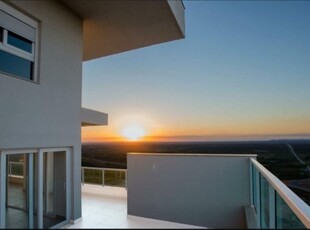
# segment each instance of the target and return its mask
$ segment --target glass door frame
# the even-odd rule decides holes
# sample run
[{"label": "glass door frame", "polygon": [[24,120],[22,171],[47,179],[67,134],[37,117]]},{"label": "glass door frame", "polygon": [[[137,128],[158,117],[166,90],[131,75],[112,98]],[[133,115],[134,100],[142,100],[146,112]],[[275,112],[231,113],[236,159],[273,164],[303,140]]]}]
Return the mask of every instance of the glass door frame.
[{"label": "glass door frame", "polygon": [[[28,180],[28,186],[30,189],[29,194],[34,194],[32,188],[37,189],[37,196],[38,201],[37,206],[37,224],[38,228],[43,228],[43,187],[44,180],[43,167],[43,156],[44,152],[66,152],[66,215],[66,219],[62,222],[58,224],[53,226],[52,228],[59,228],[67,224],[69,224],[71,215],[71,176],[71,164],[72,148],[68,147],[60,147],[58,148],[53,148],[19,149],[15,149],[1,150],[0,153],[0,228],[6,228],[6,189],[7,163],[6,159],[8,155],[15,154],[29,154],[30,158],[28,165],[30,169],[30,173],[33,172],[33,158],[34,154],[37,154],[37,183],[38,187],[34,188],[34,184],[33,175],[29,175]],[[33,195],[28,197],[29,203],[32,202],[30,209],[33,214]]]}]

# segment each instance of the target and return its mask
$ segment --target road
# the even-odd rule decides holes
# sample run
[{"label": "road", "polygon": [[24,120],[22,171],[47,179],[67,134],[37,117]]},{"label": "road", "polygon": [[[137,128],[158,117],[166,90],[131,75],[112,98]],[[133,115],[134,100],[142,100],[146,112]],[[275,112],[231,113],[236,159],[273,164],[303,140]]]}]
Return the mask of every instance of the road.
[{"label": "road", "polygon": [[302,165],[303,165],[307,167],[308,172],[310,172],[310,167],[301,159],[300,159],[296,153],[293,148],[290,144],[286,143],[287,147],[288,145],[289,151]]}]

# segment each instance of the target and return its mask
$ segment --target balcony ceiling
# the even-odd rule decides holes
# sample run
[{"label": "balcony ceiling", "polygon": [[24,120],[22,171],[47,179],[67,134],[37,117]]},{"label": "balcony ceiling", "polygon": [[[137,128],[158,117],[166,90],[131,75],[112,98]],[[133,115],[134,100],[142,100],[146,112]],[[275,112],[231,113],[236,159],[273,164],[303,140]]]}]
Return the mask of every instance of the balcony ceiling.
[{"label": "balcony ceiling", "polygon": [[181,1],[154,0],[150,1],[134,0],[120,0],[116,1],[108,0],[59,0],[77,14],[84,19],[84,31],[83,35],[84,45],[84,61],[122,52],[138,48],[160,43],[174,40],[184,38],[184,9]]}]

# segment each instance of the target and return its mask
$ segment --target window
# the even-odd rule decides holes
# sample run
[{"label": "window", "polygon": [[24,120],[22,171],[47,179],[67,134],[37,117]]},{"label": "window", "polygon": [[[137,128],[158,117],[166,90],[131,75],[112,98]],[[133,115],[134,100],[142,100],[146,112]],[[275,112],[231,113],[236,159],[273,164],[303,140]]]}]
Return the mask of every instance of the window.
[{"label": "window", "polygon": [[4,51],[0,50],[0,71],[6,73],[23,78],[30,80],[33,80],[33,62],[17,56]]},{"label": "window", "polygon": [[23,50],[29,53],[33,53],[32,52],[33,43],[30,41],[12,32],[8,31],[8,38],[7,43],[10,45],[15,46],[15,47]]},{"label": "window", "polygon": [[36,72],[37,54],[37,31],[38,25],[35,21],[31,19],[7,5],[1,2],[0,3],[0,75],[5,75],[12,76],[33,81],[37,81]]}]

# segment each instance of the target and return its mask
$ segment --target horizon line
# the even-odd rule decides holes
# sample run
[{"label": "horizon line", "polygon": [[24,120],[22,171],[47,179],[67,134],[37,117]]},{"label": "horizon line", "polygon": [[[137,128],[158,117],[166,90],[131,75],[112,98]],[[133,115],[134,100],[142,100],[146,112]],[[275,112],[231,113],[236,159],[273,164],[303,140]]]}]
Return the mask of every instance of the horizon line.
[{"label": "horizon line", "polygon": [[214,137],[212,138],[204,136],[177,136],[149,138],[143,138],[140,140],[132,141],[120,138],[106,138],[98,140],[88,140],[82,141],[83,145],[85,143],[120,143],[118,142],[127,143],[140,143],[147,142],[151,143],[162,142],[208,142],[253,142],[276,141],[282,141],[287,140],[294,141],[292,140],[299,141],[310,141],[310,134],[303,135],[299,135],[272,135],[254,136],[248,137],[250,136],[236,136],[217,138]]}]

